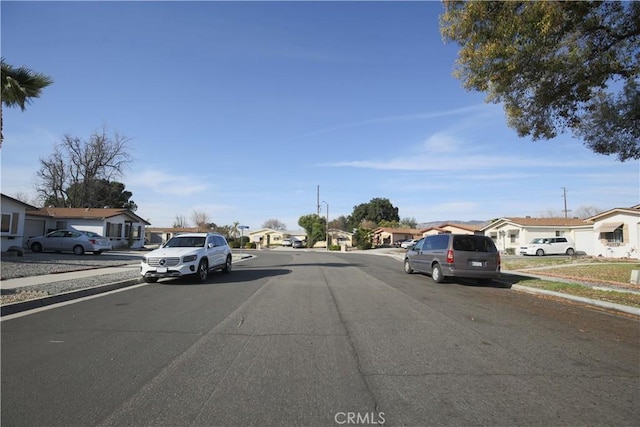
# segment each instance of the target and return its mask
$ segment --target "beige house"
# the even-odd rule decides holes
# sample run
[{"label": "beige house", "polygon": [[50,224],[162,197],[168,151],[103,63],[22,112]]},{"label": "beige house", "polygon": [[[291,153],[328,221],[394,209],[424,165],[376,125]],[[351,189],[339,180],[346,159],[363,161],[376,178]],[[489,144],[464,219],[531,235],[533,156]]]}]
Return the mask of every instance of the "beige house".
[{"label": "beige house", "polygon": [[573,240],[576,252],[589,253],[591,246],[590,241],[593,234],[593,223],[584,220],[573,218],[558,218],[504,217],[492,221],[480,229],[482,233],[492,238],[498,249],[504,253],[512,252],[517,254],[520,246],[526,245],[535,238],[546,237],[568,237]]},{"label": "beige house", "polygon": [[640,259],[640,204],[629,208],[616,208],[600,213],[589,218],[587,220],[593,223],[592,246],[590,255],[597,256],[620,258],[631,258]]},{"label": "beige house", "polygon": [[250,242],[258,244],[262,247],[277,246],[282,245],[283,240],[289,238],[293,238],[304,241],[307,237],[304,230],[291,231],[287,230],[275,230],[268,228],[262,228],[249,233]]},{"label": "beige house", "polygon": [[418,239],[422,237],[422,231],[417,229],[383,227],[375,229],[372,233],[372,244],[375,246],[392,246],[397,243],[405,240],[414,239]]},{"label": "beige house", "polygon": [[[353,233],[346,231],[338,229],[329,229],[328,232],[329,240],[329,245],[336,245],[345,246],[349,248],[353,247]],[[325,246],[326,248],[326,241]]]},{"label": "beige house", "polygon": [[421,230],[422,237],[430,235],[449,233],[456,234],[474,234],[480,232],[480,227],[473,226],[460,224],[445,223],[436,227],[432,227]]},{"label": "beige house", "polygon": [[152,228],[150,227],[145,229],[145,240],[146,244],[151,245],[159,245],[163,244],[176,235],[182,233],[197,232],[202,231],[197,227],[171,227],[167,228],[155,227]]}]

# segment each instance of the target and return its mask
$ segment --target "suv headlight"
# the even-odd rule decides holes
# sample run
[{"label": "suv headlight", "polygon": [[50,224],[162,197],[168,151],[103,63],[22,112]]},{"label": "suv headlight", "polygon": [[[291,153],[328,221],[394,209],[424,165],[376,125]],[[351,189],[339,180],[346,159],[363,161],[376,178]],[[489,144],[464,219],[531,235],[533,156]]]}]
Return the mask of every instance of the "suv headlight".
[{"label": "suv headlight", "polygon": [[148,264],[148,260],[147,257],[142,257],[142,263],[144,264]]},{"label": "suv headlight", "polygon": [[184,263],[196,261],[197,259],[197,255],[193,254],[195,255],[188,255],[183,257],[183,261]]}]

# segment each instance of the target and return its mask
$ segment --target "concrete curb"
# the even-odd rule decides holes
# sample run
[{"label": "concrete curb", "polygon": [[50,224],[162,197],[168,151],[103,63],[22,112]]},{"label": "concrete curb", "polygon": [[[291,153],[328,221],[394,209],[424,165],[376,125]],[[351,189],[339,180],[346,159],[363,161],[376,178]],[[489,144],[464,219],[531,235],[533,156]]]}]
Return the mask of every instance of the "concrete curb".
[{"label": "concrete curb", "polygon": [[532,294],[541,294],[574,301],[606,309],[618,311],[634,315],[640,317],[640,308],[591,299],[583,297],[535,288],[533,288],[521,285],[513,284],[510,288],[520,291]]},{"label": "concrete curb", "polygon": [[18,313],[76,299],[94,295],[142,283],[141,278],[136,278],[123,281],[66,292],[41,298],[13,303],[0,306],[0,317]]}]

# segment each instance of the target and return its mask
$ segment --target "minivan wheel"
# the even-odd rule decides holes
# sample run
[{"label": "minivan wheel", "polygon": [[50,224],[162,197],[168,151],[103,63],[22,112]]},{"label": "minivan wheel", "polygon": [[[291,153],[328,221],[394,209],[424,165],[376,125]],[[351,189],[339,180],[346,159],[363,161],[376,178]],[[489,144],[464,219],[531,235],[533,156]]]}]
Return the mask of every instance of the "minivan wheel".
[{"label": "minivan wheel", "polygon": [[85,252],[83,247],[79,245],[78,245],[73,248],[73,252],[74,254],[79,256],[84,254],[84,252]]},{"label": "minivan wheel", "polygon": [[434,282],[438,283],[442,283],[444,279],[442,272],[442,270],[439,264],[435,264],[432,269],[432,278]]},{"label": "minivan wheel", "polygon": [[573,256],[575,253],[574,249],[573,248],[569,248],[566,250],[566,254],[569,256]]},{"label": "minivan wheel", "polygon": [[410,274],[414,273],[413,272],[413,268],[412,270],[410,263],[408,259],[405,259],[404,264],[404,269],[405,273]]},{"label": "minivan wheel", "polygon": [[544,254],[544,250],[540,249],[539,248],[536,252],[536,255],[539,256],[543,256]]},{"label": "minivan wheel", "polygon": [[199,281],[201,282],[205,282],[207,280],[208,276],[208,264],[206,260],[207,259],[204,259],[200,261],[196,275],[197,276]]}]

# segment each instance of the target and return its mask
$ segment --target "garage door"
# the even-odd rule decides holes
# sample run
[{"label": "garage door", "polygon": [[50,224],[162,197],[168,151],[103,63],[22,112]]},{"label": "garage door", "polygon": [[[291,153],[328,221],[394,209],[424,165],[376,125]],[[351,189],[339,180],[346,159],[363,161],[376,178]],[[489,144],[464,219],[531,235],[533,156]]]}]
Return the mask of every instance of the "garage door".
[{"label": "garage door", "polygon": [[594,245],[595,239],[593,230],[581,230],[579,231],[575,231],[575,239],[574,241],[575,245],[575,249],[578,254],[594,255]]}]

